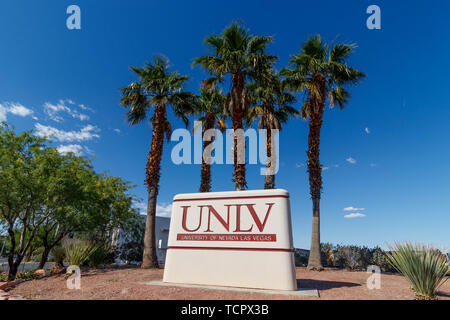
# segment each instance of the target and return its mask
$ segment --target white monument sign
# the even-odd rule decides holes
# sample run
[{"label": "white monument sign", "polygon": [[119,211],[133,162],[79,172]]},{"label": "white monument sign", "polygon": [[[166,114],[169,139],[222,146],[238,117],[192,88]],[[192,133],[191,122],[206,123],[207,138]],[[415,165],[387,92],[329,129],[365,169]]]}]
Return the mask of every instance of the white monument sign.
[{"label": "white monument sign", "polygon": [[269,190],[201,193],[175,195],[173,202],[166,260],[163,282],[180,283],[285,290],[297,290],[294,259],[289,198],[287,190],[275,189]]}]

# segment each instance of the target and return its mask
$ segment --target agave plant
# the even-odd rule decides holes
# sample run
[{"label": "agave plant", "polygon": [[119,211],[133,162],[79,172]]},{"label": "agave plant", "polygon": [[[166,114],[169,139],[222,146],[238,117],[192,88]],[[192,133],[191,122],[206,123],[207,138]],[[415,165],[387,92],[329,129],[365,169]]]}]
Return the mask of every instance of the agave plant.
[{"label": "agave plant", "polygon": [[63,246],[65,250],[66,258],[71,265],[75,265],[80,266],[89,259],[89,258],[98,248],[98,246],[88,241],[78,240],[70,240],[63,242]]},{"label": "agave plant", "polygon": [[446,277],[449,272],[449,266],[445,255],[437,249],[425,244],[414,244],[407,242],[403,244],[396,244],[394,248],[390,248],[391,252],[388,256],[389,261],[394,268],[408,279],[416,295],[416,299],[435,299],[437,290],[448,278]]}]

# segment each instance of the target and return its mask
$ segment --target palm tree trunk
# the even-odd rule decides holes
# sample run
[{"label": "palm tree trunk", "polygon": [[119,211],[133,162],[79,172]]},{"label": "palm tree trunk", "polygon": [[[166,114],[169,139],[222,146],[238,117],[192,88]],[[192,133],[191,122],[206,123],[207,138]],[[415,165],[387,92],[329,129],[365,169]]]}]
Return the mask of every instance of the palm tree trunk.
[{"label": "palm tree trunk", "polygon": [[308,153],[308,166],[310,189],[310,193],[312,198],[313,206],[312,233],[310,254],[307,268],[311,270],[323,270],[323,267],[321,263],[320,242],[320,202],[322,183],[320,159],[319,160],[320,146],[320,131],[321,129],[324,106],[320,105],[318,112],[312,113],[309,120]]},{"label": "palm tree trunk", "polygon": [[[202,192],[210,192],[211,188],[211,166],[210,164],[211,154],[207,154],[207,160],[206,162],[204,156],[202,157],[201,178],[201,183],[199,191]],[[203,137],[207,130],[214,128],[214,120],[215,120],[214,116],[211,112],[207,112],[205,119],[205,125],[203,129]],[[204,146],[205,151],[211,143],[213,143],[212,139],[208,141],[205,141]]]},{"label": "palm tree trunk", "polygon": [[[232,79],[233,85],[231,91],[231,97],[233,105],[232,110],[232,122],[234,133],[234,171],[233,176],[235,184],[235,190],[238,191],[244,190],[247,186],[245,175],[245,148],[241,149],[238,145],[239,139],[236,130],[243,130],[243,126],[244,108],[245,108],[243,99],[244,95],[245,80],[243,72],[238,72],[233,75]],[[244,157],[244,163],[239,163],[242,157]],[[243,139],[245,137],[239,137]],[[245,147],[245,140],[244,145]]]},{"label": "palm tree trunk", "polygon": [[164,140],[164,128],[166,120],[166,111],[164,105],[156,105],[155,110],[153,126],[153,130],[151,148],[148,156],[148,160],[146,168],[146,182],[148,190],[148,203],[144,242],[144,247],[143,258],[141,268],[159,268],[156,251],[156,236],[155,232],[156,216],[156,206],[159,187],[160,171],[160,165],[162,156]]},{"label": "palm tree trunk", "polygon": [[264,189],[274,189],[275,187],[275,175],[268,174],[269,172],[273,172],[275,166],[275,162],[276,160],[271,161],[272,155],[272,134],[271,129],[267,129],[266,132],[266,146],[267,158],[266,169],[265,182]]}]

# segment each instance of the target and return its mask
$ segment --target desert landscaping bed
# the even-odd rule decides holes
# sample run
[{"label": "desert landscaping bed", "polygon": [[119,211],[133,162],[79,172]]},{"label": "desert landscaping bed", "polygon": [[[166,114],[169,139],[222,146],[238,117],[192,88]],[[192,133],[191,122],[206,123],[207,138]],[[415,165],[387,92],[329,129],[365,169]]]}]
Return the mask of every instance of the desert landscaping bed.
[{"label": "desert landscaping bed", "polygon": [[[273,295],[188,288],[172,287],[164,287],[141,284],[143,282],[162,279],[163,270],[145,270],[135,267],[111,268],[84,270],[81,279],[81,289],[77,290],[67,289],[64,275],[50,275],[39,279],[24,281],[11,288],[7,289],[7,294],[35,300],[42,299],[56,300],[85,299],[172,299],[182,300],[199,299],[226,299],[235,300],[258,299],[264,300],[269,299],[325,299],[343,299],[347,300],[358,299],[387,299],[392,300],[401,299],[414,300],[414,294],[410,288],[407,280],[400,275],[386,274],[381,274],[381,290],[369,290],[366,285],[366,280],[370,274],[363,272],[329,269],[319,272],[309,271],[304,268],[297,268],[297,279],[301,288],[314,288],[319,290],[320,298],[312,297],[293,297],[282,295]],[[448,280],[440,289],[438,298],[444,300],[450,300],[450,284]]]}]

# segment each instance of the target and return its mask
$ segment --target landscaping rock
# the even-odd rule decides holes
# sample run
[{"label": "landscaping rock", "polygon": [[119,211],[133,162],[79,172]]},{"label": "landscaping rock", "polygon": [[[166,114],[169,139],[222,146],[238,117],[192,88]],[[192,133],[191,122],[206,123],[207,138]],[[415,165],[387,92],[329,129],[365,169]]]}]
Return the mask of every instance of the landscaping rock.
[{"label": "landscaping rock", "polygon": [[0,290],[3,290],[7,288],[8,286],[8,282],[0,282]]},{"label": "landscaping rock", "polygon": [[55,264],[53,268],[51,269],[51,273],[54,274],[60,274],[65,272],[65,268],[57,265]]},{"label": "landscaping rock", "polygon": [[44,276],[46,275],[46,271],[43,269],[39,269],[35,271],[34,274],[38,276]]},{"label": "landscaping rock", "polygon": [[22,296],[18,295],[11,295],[13,296],[9,296],[8,300],[28,300]]}]

